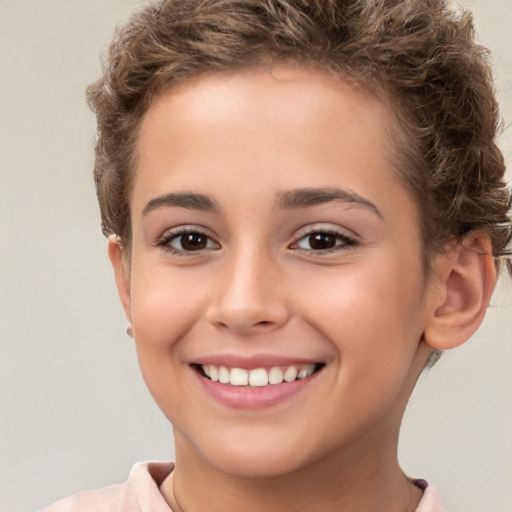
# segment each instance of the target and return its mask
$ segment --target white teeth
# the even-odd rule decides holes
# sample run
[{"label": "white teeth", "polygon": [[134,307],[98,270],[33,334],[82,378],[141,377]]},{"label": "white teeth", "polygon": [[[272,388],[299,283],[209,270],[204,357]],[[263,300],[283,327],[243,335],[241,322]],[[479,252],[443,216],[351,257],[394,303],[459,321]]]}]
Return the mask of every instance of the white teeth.
[{"label": "white teeth", "polygon": [[258,369],[254,369],[250,371],[249,376],[249,384],[252,386],[259,387],[266,386],[269,382],[269,377],[267,372],[263,367]]},{"label": "white teeth", "polygon": [[293,366],[289,366],[291,367],[288,367],[284,374],[284,380],[287,382],[291,382],[295,380],[297,376],[297,368]]},{"label": "white teeth", "polygon": [[230,374],[229,370],[225,367],[221,366],[218,371],[219,381],[221,383],[226,384],[230,382]]},{"label": "white teeth", "polygon": [[300,370],[297,375],[297,379],[302,379],[306,377],[307,375],[307,369],[304,368]]},{"label": "white teeth", "polygon": [[314,365],[309,365],[303,368],[298,372],[297,379],[302,379],[307,377],[313,373],[314,371]]},{"label": "white teeth", "polygon": [[247,386],[249,382],[249,375],[247,371],[243,369],[237,368],[232,368],[230,374],[230,381],[231,385],[238,386]]},{"label": "white teeth", "polygon": [[205,375],[214,382],[219,382],[223,384],[228,384],[241,387],[245,386],[260,387],[280,384],[284,381],[289,383],[294,381],[303,379],[311,375],[315,370],[315,364],[310,364],[298,368],[295,366],[290,366],[285,369],[281,367],[272,367],[268,369],[260,368],[249,370],[238,368],[233,368],[229,369],[225,366],[205,365],[201,367]]},{"label": "white teeth", "polygon": [[210,375],[208,376],[210,377],[212,381],[217,382],[219,379],[218,370],[216,366],[211,365],[209,366],[203,366],[203,370],[207,367]]},{"label": "white teeth", "polygon": [[283,379],[283,373],[280,367],[274,367],[272,368],[271,368],[268,374],[268,382],[271,384],[278,384],[282,383]]}]

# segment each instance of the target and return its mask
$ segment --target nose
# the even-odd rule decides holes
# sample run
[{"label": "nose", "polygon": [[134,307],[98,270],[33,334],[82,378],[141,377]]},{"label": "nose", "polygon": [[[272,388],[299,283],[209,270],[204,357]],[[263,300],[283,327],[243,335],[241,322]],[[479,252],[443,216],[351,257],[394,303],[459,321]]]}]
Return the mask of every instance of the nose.
[{"label": "nose", "polygon": [[225,262],[217,277],[218,286],[207,311],[207,320],[217,327],[229,329],[235,333],[248,335],[272,331],[282,326],[288,321],[290,313],[286,303],[282,274],[271,258],[264,258],[250,251],[246,251]]}]

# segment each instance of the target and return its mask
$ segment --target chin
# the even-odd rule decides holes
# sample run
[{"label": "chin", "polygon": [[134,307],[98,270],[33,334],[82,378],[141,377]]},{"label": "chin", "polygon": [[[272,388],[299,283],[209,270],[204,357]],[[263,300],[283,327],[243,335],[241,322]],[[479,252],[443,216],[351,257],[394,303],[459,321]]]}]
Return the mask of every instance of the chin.
[{"label": "chin", "polygon": [[261,449],[258,453],[251,453],[253,454],[224,453],[216,457],[209,461],[217,470],[235,477],[248,478],[256,478],[260,479],[281,477],[292,473],[301,467],[303,461],[282,454],[270,453],[263,453]]},{"label": "chin", "polygon": [[257,435],[227,436],[223,439],[218,438],[215,444],[206,443],[201,446],[196,444],[195,448],[202,458],[219,471],[234,476],[245,478],[273,478],[288,475],[311,463],[315,457],[316,450],[312,447],[305,446],[304,440],[294,438],[289,435],[273,435],[264,429]]}]

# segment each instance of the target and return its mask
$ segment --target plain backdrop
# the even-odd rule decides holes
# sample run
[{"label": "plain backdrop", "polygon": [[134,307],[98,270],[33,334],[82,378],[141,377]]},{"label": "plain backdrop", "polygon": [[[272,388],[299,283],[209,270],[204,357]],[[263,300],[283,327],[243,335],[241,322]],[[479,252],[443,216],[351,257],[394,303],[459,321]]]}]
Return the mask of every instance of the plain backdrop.
[{"label": "plain backdrop", "polygon": [[[115,25],[126,17],[137,1],[131,0],[0,0],[0,432],[0,512],[31,512],[69,493],[124,481],[134,461],[173,458],[171,428],[148,394],[138,371],[133,342],[124,333],[126,324],[116,294],[100,228],[91,173],[94,120],[84,102],[84,89],[99,73],[99,54],[105,47]],[[512,512],[512,285],[505,283],[495,297],[484,326],[470,342],[448,354],[420,382],[404,419],[399,458],[409,475],[425,477],[439,488],[450,512]],[[474,9],[481,41],[492,49],[499,94],[506,125],[512,123],[512,0],[479,0],[464,3]],[[512,163],[512,127],[500,139],[507,160]]]}]

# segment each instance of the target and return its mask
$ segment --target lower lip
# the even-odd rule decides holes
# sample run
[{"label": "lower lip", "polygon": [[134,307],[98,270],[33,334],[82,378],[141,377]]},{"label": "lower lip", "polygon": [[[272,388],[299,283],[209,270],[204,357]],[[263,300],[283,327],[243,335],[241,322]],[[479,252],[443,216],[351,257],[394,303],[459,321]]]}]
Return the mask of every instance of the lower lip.
[{"label": "lower lip", "polygon": [[210,396],[220,403],[229,407],[241,409],[255,409],[269,407],[279,404],[295,396],[312,383],[321,370],[314,373],[306,378],[290,382],[259,387],[251,387],[233,386],[211,381],[195,370],[193,370],[202,386]]}]

